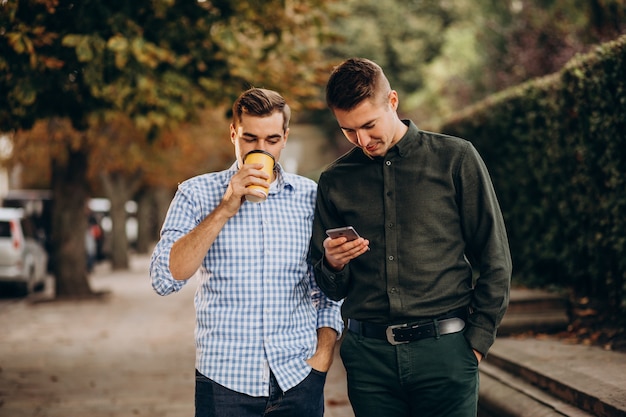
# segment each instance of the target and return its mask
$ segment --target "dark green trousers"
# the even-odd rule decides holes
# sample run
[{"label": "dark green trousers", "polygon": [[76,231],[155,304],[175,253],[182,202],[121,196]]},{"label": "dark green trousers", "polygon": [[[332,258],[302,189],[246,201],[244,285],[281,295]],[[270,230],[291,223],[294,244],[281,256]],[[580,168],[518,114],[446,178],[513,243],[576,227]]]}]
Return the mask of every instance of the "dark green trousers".
[{"label": "dark green trousers", "polygon": [[347,372],[348,392],[349,398],[356,417],[475,417],[477,413],[478,389],[479,381],[477,360],[471,348],[461,332],[394,346],[382,340],[368,338],[346,331],[340,350],[341,357]]}]

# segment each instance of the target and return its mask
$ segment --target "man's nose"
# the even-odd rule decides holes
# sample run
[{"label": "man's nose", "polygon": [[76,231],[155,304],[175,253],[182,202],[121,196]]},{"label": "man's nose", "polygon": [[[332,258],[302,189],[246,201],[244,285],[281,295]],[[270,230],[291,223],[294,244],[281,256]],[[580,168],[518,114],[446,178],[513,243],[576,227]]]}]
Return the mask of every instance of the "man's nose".
[{"label": "man's nose", "polygon": [[366,147],[370,140],[368,135],[365,132],[357,130],[356,133],[357,141],[358,145],[362,147]]}]

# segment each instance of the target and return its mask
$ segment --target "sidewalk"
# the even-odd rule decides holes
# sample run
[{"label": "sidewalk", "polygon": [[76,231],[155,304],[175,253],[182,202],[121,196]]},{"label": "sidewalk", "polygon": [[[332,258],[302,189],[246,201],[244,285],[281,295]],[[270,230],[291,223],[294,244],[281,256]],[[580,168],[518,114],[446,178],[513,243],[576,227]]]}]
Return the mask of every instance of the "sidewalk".
[{"label": "sidewalk", "polygon": [[[106,264],[99,265],[90,281],[94,291],[111,291],[108,296],[98,301],[30,302],[22,299],[0,300],[0,417],[134,417],[139,416],[162,417],[188,417],[194,414],[194,313],[193,298],[195,286],[191,283],[179,293],[164,297],[156,295],[149,284],[147,256],[131,256],[131,271],[111,272]],[[338,356],[329,374],[326,389],[327,417],[353,417],[345,392],[345,375]]]},{"label": "sidewalk", "polygon": [[[0,299],[0,417],[188,417],[193,415],[194,367],[194,282],[177,294],[162,298],[152,291],[148,276],[148,256],[132,256],[130,271],[111,272],[106,264],[99,265],[90,282],[94,291],[111,291],[108,296],[99,301],[55,302],[31,302],[20,299]],[[499,337],[485,362],[481,364],[481,401],[486,411],[480,417],[537,416],[626,416],[626,354],[583,345],[569,345],[553,338]],[[345,373],[337,352],[328,376],[325,392],[327,417],[354,417],[346,395]],[[583,413],[581,406],[593,411]]]}]

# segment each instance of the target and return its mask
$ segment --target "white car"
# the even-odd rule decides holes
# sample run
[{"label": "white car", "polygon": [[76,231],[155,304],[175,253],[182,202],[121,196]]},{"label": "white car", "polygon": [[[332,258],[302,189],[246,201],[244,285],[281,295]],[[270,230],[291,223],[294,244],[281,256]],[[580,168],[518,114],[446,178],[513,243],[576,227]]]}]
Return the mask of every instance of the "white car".
[{"label": "white car", "polygon": [[0,208],[0,283],[12,283],[17,285],[20,293],[26,295],[36,290],[44,287],[46,278],[48,254],[35,234],[34,227],[28,218],[24,216],[23,210],[12,208]]}]

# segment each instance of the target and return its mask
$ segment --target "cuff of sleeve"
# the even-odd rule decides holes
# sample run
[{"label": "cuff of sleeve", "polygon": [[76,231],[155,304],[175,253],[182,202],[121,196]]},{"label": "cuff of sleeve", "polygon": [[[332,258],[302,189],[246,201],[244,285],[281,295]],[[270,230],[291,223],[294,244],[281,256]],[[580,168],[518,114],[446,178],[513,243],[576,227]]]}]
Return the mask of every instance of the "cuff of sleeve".
[{"label": "cuff of sleeve", "polygon": [[471,347],[481,353],[485,358],[489,350],[495,340],[495,333],[473,326],[469,324],[464,333],[464,335]]},{"label": "cuff of sleeve", "polygon": [[322,259],[315,264],[314,266],[316,281],[320,288],[327,297],[334,301],[341,301],[346,295],[347,282],[349,275],[349,268],[347,265],[340,271],[335,271],[331,269],[326,265],[324,260]]},{"label": "cuff of sleeve", "polygon": [[322,312],[318,315],[317,328],[321,328],[326,327],[331,328],[337,332],[337,340],[341,337],[344,327],[344,323],[335,311],[329,311],[327,312]]},{"label": "cuff of sleeve", "polygon": [[170,250],[162,250],[160,251],[155,249],[151,259],[150,267],[150,271],[152,286],[156,293],[164,296],[180,290],[184,285],[186,281],[178,281],[173,278],[169,270],[169,260]]},{"label": "cuff of sleeve", "polygon": [[335,285],[341,284],[346,278],[349,274],[349,264],[345,265],[344,268],[339,271],[334,270],[328,267],[325,261],[326,260],[322,260],[321,267],[323,274],[331,280],[332,280]]}]

